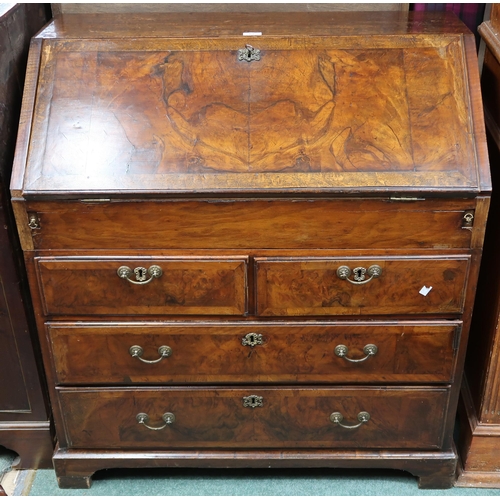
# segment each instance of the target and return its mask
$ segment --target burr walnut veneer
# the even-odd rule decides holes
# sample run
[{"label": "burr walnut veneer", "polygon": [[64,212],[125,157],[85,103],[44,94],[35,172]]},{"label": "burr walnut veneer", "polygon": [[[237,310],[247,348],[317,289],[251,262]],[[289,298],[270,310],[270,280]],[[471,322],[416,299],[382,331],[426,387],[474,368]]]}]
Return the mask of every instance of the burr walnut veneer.
[{"label": "burr walnut veneer", "polygon": [[59,16],[33,40],[14,175],[11,190],[27,265],[50,388],[58,442],[53,461],[61,487],[88,487],[96,469],[119,467],[374,467],[405,469],[419,477],[421,487],[445,488],[452,484],[457,459],[452,434],[489,201],[490,182],[473,36],[449,14],[366,13],[205,14]]}]

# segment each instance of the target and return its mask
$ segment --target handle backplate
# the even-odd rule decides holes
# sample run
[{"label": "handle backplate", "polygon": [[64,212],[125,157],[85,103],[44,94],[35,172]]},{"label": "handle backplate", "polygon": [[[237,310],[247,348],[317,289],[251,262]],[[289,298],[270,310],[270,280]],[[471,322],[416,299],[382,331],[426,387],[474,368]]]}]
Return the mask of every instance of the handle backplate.
[{"label": "handle backplate", "polygon": [[[371,281],[372,279],[380,277],[382,273],[382,268],[378,265],[372,265],[367,269],[361,266],[357,267],[352,270],[347,265],[341,265],[337,270],[337,275],[341,280],[346,280],[355,285],[362,285],[367,283]],[[353,279],[350,278],[352,272],[353,276]]]},{"label": "handle backplate", "polygon": [[[127,266],[120,266],[117,271],[119,277],[128,281],[133,284],[140,285],[144,285],[150,282],[155,278],[158,278],[162,276],[163,272],[160,266],[156,265],[152,265],[147,269],[141,266],[137,267],[133,270]],[[135,280],[130,278],[135,274]]]}]

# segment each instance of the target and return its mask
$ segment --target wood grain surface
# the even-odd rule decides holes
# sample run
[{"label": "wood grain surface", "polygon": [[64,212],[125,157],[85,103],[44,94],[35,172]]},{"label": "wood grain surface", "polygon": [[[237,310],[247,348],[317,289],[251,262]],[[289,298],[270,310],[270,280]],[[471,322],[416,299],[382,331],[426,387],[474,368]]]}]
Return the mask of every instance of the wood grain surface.
[{"label": "wood grain surface", "polygon": [[[367,388],[342,387],[328,388],[275,388],[250,386],[245,388],[231,388],[221,387],[201,389],[183,388],[124,389],[120,390],[100,389],[59,389],[59,401],[64,411],[68,446],[76,448],[137,449],[166,449],[203,447],[220,448],[273,448],[277,447],[342,448],[390,448],[439,449],[442,437],[441,433],[449,392],[446,388],[397,387]],[[175,414],[175,422],[160,431],[149,430],[137,422],[136,415],[142,412],[148,414],[151,426],[159,428],[162,424],[161,416],[167,411]],[[330,413],[337,412],[344,414],[346,426],[358,424],[357,414],[366,410],[372,418],[356,429],[346,429],[330,422]],[[252,395],[263,397],[263,407],[243,407],[243,398]]]},{"label": "wood grain surface", "polygon": [[[52,323],[47,325],[58,385],[131,384],[188,384],[261,382],[334,383],[360,382],[369,383],[445,383],[451,381],[456,355],[455,345],[462,325],[458,322],[418,324],[410,323],[294,323],[181,323],[111,323],[105,324],[83,323]],[[166,345],[172,349],[172,355],[154,364],[148,364],[130,356],[129,349],[135,345],[141,346],[144,351],[142,358],[149,360],[159,360],[158,347]],[[354,360],[366,358],[364,347],[369,344],[376,344],[377,354],[361,362],[353,363],[335,355],[335,346],[344,345],[348,348],[347,357]],[[261,345],[244,345],[245,336],[261,335]]]},{"label": "wood grain surface", "polygon": [[[316,249],[421,248],[443,249],[448,248],[470,248],[472,233],[470,229],[463,229],[465,212],[477,209],[475,199],[402,201],[353,198],[355,199],[225,200],[210,199],[202,200],[155,201],[61,202],[29,202],[27,212],[36,214],[41,228],[32,230],[29,241],[38,249],[132,249],[139,248],[178,249],[276,248],[312,250]],[[27,214],[23,222],[27,229]]]},{"label": "wood grain surface", "polygon": [[[246,301],[247,293],[247,263],[245,257],[239,257],[201,260],[188,257],[176,259],[156,259],[146,256],[143,260],[133,259],[103,259],[41,258],[37,260],[40,284],[47,314],[95,315],[112,314],[124,315],[181,314],[201,314],[244,315],[247,309]],[[142,285],[130,282],[118,276],[117,271],[122,266],[127,266],[132,270],[141,266],[146,270],[153,265],[159,265],[164,273],[160,277]],[[132,282],[137,280],[132,272]]]},{"label": "wood grain surface", "polygon": [[[85,40],[92,39],[133,37],[162,38],[170,36],[178,38],[198,38],[235,36],[247,31],[256,31],[258,27],[262,27],[263,34],[276,37],[322,36],[326,35],[375,37],[388,35],[399,36],[406,35],[433,36],[437,39],[448,34],[470,33],[458,17],[449,12],[274,12],[256,13],[252,12],[238,13],[209,12],[130,14],[94,14],[78,15],[66,14],[55,18],[49,27],[40,33],[39,38],[64,38]],[[149,31],[143,32],[143,25],[148,25]],[[89,25],[94,29],[89,32]]]},{"label": "wood grain surface", "polygon": [[[264,316],[336,315],[354,314],[359,315],[392,314],[453,313],[458,314],[462,311],[466,280],[469,264],[468,257],[416,259],[411,258],[377,259],[368,256],[357,260],[345,260],[256,258],[257,314]],[[352,270],[362,266],[366,272],[371,265],[379,265],[382,270],[381,276],[361,284],[354,284],[338,277],[337,272],[340,266],[347,266]],[[432,289],[422,294],[423,287]],[[354,280],[352,273],[350,280]],[[370,277],[365,275],[366,280]]]},{"label": "wood grain surface", "polygon": [[129,13],[188,12],[192,13],[207,12],[268,12],[272,14],[276,12],[339,11],[408,11],[409,3],[308,3],[234,3],[115,3],[111,4],[101,3],[68,3],[50,4],[54,16],[60,14]]},{"label": "wood grain surface", "polygon": [[[294,35],[294,44],[276,36],[220,38],[215,27],[206,33],[207,40],[188,38],[133,38],[131,30],[115,40],[52,39],[47,31],[42,50],[41,67],[24,188],[24,195],[97,192],[117,194],[121,191],[177,193],[193,190],[201,192],[261,192],[265,190],[345,192],[355,187],[373,190],[401,189],[478,191],[472,124],[468,116],[468,83],[464,78],[464,49],[460,35],[441,36],[438,43],[422,33],[402,35],[385,40],[353,34],[335,37],[323,23],[321,33]],[[237,51],[252,43],[260,50],[260,59],[250,62],[239,60]],[[186,28],[198,26],[199,18],[180,14]],[[137,19],[147,33],[152,27],[148,17]]]},{"label": "wood grain surface", "polygon": [[[489,203],[490,183],[473,35],[449,14],[314,13],[204,14],[60,16],[40,34],[34,52],[13,190],[53,406],[59,444],[55,462],[61,487],[89,487],[91,474],[99,468],[172,465],[242,467],[358,466],[404,468],[420,476],[420,487],[451,487],[457,458],[453,443],[453,428]],[[117,276],[119,266],[147,267],[161,264],[164,275],[140,287]],[[341,264],[353,269],[379,265],[382,275],[357,285],[336,276]],[[335,355],[335,347],[343,343],[352,359],[360,359],[368,343],[378,345],[377,354],[356,365]],[[131,356],[130,346],[141,345],[144,360],[156,360],[160,345],[172,347],[171,355],[152,365]],[[161,427],[163,413],[172,411],[177,420],[155,431],[136,421],[138,412],[148,413],[152,427]],[[238,59],[238,49],[253,50],[261,51],[252,62]],[[263,397],[263,407],[245,408],[243,397]],[[329,421],[335,410],[343,413],[348,429]],[[262,345],[243,345],[246,334],[262,335]],[[357,427],[358,412],[369,411],[371,418]],[[25,230],[30,216],[39,226]]]}]

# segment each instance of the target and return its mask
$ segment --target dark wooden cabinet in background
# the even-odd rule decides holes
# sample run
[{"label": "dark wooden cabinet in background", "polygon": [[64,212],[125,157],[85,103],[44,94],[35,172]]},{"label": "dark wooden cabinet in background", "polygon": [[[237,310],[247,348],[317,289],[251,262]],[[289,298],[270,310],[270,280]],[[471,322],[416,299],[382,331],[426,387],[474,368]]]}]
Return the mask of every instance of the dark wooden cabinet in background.
[{"label": "dark wooden cabinet in background", "polygon": [[50,419],[50,411],[47,399],[42,366],[31,307],[20,246],[18,240],[10,199],[9,186],[17,132],[30,38],[50,20],[50,10],[46,4],[15,4],[0,14],[0,259],[0,445],[19,453],[19,459],[14,466],[21,468],[52,468],[52,455],[54,442]]},{"label": "dark wooden cabinet in background", "polygon": [[453,485],[457,460],[453,430],[489,202],[490,182],[474,36],[449,13],[293,13],[109,15],[62,15],[33,40],[11,192],[26,263],[53,408],[58,444],[53,460],[60,487],[89,487],[95,470],[119,467],[369,467],[406,469],[418,477],[421,488],[445,488]]},{"label": "dark wooden cabinet in background", "polygon": [[461,434],[460,441],[461,468],[457,484],[474,487],[500,487],[500,285],[500,35],[500,4],[492,4],[491,19],[480,26],[479,30],[485,45],[485,49],[481,80],[487,130],[493,188],[492,200],[485,240],[483,261],[482,263],[467,356],[460,409]]}]

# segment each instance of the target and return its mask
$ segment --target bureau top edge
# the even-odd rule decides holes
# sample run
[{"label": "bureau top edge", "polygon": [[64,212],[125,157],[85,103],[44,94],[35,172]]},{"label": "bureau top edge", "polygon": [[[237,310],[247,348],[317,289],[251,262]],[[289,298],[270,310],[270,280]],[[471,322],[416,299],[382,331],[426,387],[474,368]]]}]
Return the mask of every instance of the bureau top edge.
[{"label": "bureau top edge", "polygon": [[455,34],[470,33],[454,14],[437,12],[428,13],[412,12],[234,12],[217,13],[213,12],[190,12],[186,13],[123,14],[66,14],[55,17],[50,24],[38,34],[36,38],[51,39],[128,38],[140,37],[145,38],[177,37],[181,38],[198,37],[217,37],[240,36],[244,33],[260,33],[264,36],[284,37],[289,36],[346,36],[399,35]]}]

